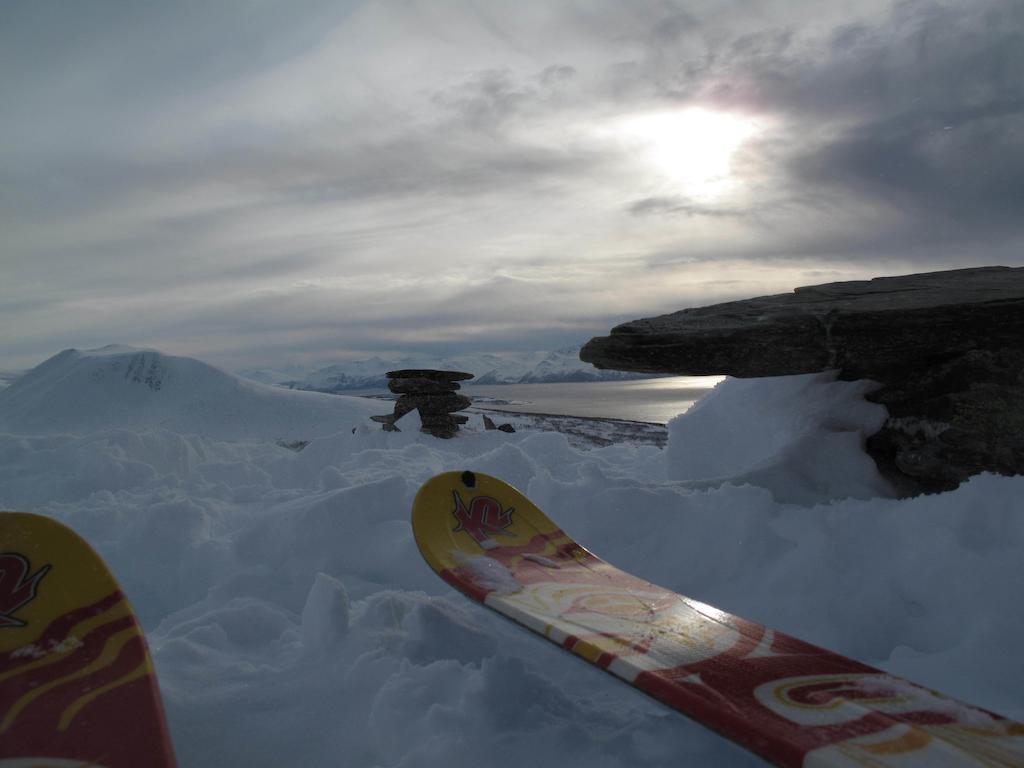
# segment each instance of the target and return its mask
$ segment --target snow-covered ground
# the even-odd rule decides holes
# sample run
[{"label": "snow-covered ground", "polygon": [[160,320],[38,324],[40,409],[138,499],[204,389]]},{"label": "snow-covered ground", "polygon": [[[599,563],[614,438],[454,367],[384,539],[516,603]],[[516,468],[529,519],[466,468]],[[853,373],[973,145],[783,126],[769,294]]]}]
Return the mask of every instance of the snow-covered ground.
[{"label": "snow-covered ground", "polygon": [[644,578],[1009,716],[1024,717],[1024,609],[1024,479],[979,475],[952,493],[896,501],[859,446],[884,413],[862,399],[866,384],[833,381],[829,375],[723,382],[685,415],[669,423],[667,449],[625,442],[585,449],[572,446],[565,435],[522,423],[515,434],[469,428],[447,442],[414,431],[386,434],[366,419],[380,402],[267,388],[186,358],[115,348],[92,353],[65,351],[0,392],[0,507],[44,512],[71,524],[105,555],[147,627],[182,768],[241,766],[612,766],[759,765],[760,760],[451,591],[419,558],[408,523],[412,499],[420,484],[437,472],[467,468],[500,476],[522,489],[591,551]]}]

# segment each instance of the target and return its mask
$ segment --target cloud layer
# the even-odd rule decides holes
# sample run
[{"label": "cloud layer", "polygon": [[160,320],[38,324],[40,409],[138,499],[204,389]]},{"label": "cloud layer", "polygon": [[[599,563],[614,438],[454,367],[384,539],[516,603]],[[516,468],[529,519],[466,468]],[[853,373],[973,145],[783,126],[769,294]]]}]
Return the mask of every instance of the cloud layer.
[{"label": "cloud layer", "polygon": [[[5,93],[5,120],[0,122],[0,367],[26,366],[63,347],[125,342],[202,356],[228,365],[275,364],[407,349],[494,350],[581,342],[625,319],[830,280],[979,264],[1021,264],[1024,229],[1024,8],[1011,0],[863,4],[718,1],[614,3],[349,2],[98,3],[80,7],[43,0],[9,10],[0,31],[0,92]],[[635,116],[678,113],[696,108],[757,126],[730,159],[729,183],[713,195],[679,183],[662,161],[675,136],[638,137],[618,128]],[[707,138],[679,135],[689,150]]]}]

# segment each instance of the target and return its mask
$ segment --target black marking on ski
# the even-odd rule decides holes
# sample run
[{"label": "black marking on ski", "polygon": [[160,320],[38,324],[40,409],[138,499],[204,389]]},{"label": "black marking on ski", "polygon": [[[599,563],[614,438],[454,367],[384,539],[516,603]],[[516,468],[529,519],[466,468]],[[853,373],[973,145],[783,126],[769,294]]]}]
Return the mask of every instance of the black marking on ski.
[{"label": "black marking on ski", "polygon": [[13,613],[34,600],[41,580],[53,567],[49,564],[42,566],[35,574],[31,574],[31,565],[29,559],[20,553],[6,552],[0,554],[0,628],[13,627],[17,628],[27,626],[25,621],[14,617]]},{"label": "black marking on ski", "polygon": [[462,483],[468,488],[475,488],[476,484],[476,478],[473,472],[467,470],[462,473],[461,478]]}]

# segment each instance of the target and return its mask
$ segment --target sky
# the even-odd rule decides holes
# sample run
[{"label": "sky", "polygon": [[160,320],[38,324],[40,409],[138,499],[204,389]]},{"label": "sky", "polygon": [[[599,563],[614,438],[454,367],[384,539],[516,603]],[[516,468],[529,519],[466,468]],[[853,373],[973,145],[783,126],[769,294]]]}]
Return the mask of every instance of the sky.
[{"label": "sky", "polygon": [[0,14],[0,369],[29,367],[64,348],[127,344],[194,356],[234,369],[335,362],[378,354],[534,350],[580,344],[630,319],[826,282],[971,266],[1024,264],[1024,10],[1019,0],[907,1],[757,0],[434,0],[169,0],[165,2],[10,0]]}]

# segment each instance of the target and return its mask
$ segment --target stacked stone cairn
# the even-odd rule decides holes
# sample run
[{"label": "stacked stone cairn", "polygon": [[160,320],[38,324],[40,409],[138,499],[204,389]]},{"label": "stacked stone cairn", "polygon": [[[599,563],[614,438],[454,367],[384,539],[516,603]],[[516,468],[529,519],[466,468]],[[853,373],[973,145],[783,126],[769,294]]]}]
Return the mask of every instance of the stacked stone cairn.
[{"label": "stacked stone cairn", "polygon": [[400,395],[391,414],[370,417],[375,421],[383,424],[384,431],[400,431],[394,423],[414,409],[419,411],[422,431],[440,438],[453,438],[458,431],[460,425],[468,422],[469,416],[456,414],[471,405],[471,398],[456,393],[460,388],[459,381],[473,379],[473,374],[463,372],[422,369],[407,369],[387,372],[390,392]]}]

